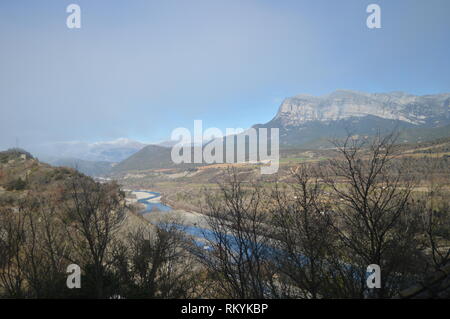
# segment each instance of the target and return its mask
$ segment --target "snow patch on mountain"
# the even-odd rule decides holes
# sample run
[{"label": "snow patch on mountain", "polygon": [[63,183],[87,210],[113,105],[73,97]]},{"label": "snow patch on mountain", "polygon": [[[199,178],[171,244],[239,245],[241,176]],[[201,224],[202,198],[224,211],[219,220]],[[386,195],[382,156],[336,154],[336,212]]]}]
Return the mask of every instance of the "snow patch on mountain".
[{"label": "snow patch on mountain", "polygon": [[68,158],[74,158],[82,160],[91,161],[119,162],[127,158],[142,149],[147,145],[127,138],[120,138],[112,141],[107,141],[90,143],[77,141],[73,141],[49,143],[32,147],[32,152],[43,159]]}]

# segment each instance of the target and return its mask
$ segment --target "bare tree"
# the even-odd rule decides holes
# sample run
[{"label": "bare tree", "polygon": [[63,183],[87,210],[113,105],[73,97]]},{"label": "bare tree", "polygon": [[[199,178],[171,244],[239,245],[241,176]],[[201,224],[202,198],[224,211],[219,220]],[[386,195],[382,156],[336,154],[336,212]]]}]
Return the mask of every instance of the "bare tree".
[{"label": "bare tree", "polygon": [[450,248],[448,243],[450,242],[450,211],[447,203],[446,207],[439,210],[431,209],[426,210],[426,217],[425,226],[431,252],[432,261],[435,269],[438,269],[447,264],[450,260]]},{"label": "bare tree", "polygon": [[9,297],[36,298],[58,298],[66,296],[66,287],[65,283],[66,277],[65,271],[68,259],[66,257],[70,255],[64,229],[59,221],[58,203],[51,200],[49,194],[42,195],[29,192],[26,198],[22,199],[15,209],[3,211],[0,215],[0,282],[5,295]]},{"label": "bare tree", "polygon": [[7,297],[18,298],[22,298],[26,297],[25,280],[25,276],[23,272],[22,265],[23,260],[22,255],[22,248],[25,242],[26,237],[25,232],[25,219],[22,214],[15,212],[11,209],[2,209],[0,212],[0,274],[1,294]]},{"label": "bare tree", "polygon": [[317,177],[314,177],[314,168],[309,165],[303,165],[290,172],[297,182],[287,189],[281,189],[277,186],[272,195],[274,206],[272,212],[274,235],[277,249],[275,255],[280,274],[288,277],[287,285],[295,288],[290,290],[291,295],[286,297],[301,298],[316,298],[326,296],[326,280],[331,267],[327,261],[334,238],[333,230],[330,224],[330,206]]},{"label": "bare tree", "polygon": [[21,206],[20,214],[22,214],[25,220],[26,238],[23,248],[23,257],[22,270],[26,279],[30,297],[37,298],[55,298],[67,296],[67,291],[65,283],[66,277],[65,271],[70,257],[70,249],[62,223],[60,221],[60,216],[61,212],[57,209],[57,204],[49,199],[41,196],[30,196]]},{"label": "bare tree", "polygon": [[358,278],[362,295],[376,297],[390,297],[396,294],[402,285],[408,282],[414,272],[414,265],[418,263],[419,251],[417,217],[409,213],[408,203],[413,185],[407,176],[403,175],[402,167],[398,165],[399,161],[395,161],[395,135],[391,134],[384,137],[378,136],[371,141],[349,137],[342,143],[335,142],[335,146],[341,157],[330,161],[328,172],[322,176],[327,186],[332,189],[335,202],[333,228],[337,233],[343,249],[347,250],[341,261],[360,269],[360,274],[364,273],[367,266],[373,264],[380,265],[382,272],[382,284],[380,289],[366,290],[364,278]]},{"label": "bare tree", "polygon": [[208,216],[208,228],[205,232],[206,244],[210,249],[205,251],[200,255],[201,261],[205,264],[216,281],[216,288],[219,292],[219,296],[231,298],[266,298],[276,296],[274,282],[275,271],[269,257],[271,253],[270,239],[265,235],[269,234],[267,224],[267,212],[264,208],[264,200],[261,189],[256,185],[252,187],[245,188],[236,171],[228,171],[228,180],[220,186],[221,191],[219,195],[207,194],[207,206],[205,212]]},{"label": "bare tree", "polygon": [[188,298],[197,297],[201,282],[197,276],[198,272],[194,263],[193,257],[186,248],[187,242],[180,223],[173,221],[166,221],[155,227],[150,225],[144,228],[140,228],[128,234],[125,241],[121,241],[113,253],[115,270],[120,287],[118,293],[121,297],[132,298]]},{"label": "bare tree", "polygon": [[76,175],[67,182],[66,187],[65,200],[66,198],[65,215],[63,221],[66,227],[67,235],[77,257],[72,261],[78,264],[83,268],[85,272],[89,272],[86,277],[92,280],[93,289],[97,298],[104,298],[108,296],[105,290],[107,271],[110,260],[107,259],[109,249],[115,234],[125,218],[125,207],[124,194],[120,190],[118,185],[114,183],[102,184],[81,175]]},{"label": "bare tree", "polygon": [[446,264],[450,261],[450,205],[448,199],[449,195],[443,184],[438,181],[435,175],[439,171],[438,167],[439,161],[428,161],[424,168],[425,173],[424,180],[428,184],[425,192],[414,199],[413,203],[418,212],[423,218],[424,232],[427,238],[427,246],[431,256],[431,263],[432,270],[437,270]]}]

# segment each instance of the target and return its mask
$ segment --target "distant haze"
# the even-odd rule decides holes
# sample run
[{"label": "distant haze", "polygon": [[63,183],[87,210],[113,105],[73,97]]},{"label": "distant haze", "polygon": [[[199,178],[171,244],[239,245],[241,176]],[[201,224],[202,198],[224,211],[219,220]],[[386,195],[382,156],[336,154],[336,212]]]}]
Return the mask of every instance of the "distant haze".
[{"label": "distant haze", "polygon": [[353,0],[340,1],[320,0],[299,1],[243,0],[158,0],[109,1],[76,0],[82,11],[82,29],[70,30],[65,26],[67,1],[42,0],[0,1],[0,149],[15,146],[17,140],[21,147],[43,152],[46,145],[71,141],[90,143],[127,138],[143,142],[152,142],[167,139],[175,127],[192,128],[194,119],[203,119],[205,127],[246,127],[270,121],[284,98],[302,93],[321,95],[341,88],[369,92],[402,91],[418,95],[450,92],[450,0],[376,0],[382,9],[382,29],[370,30],[365,26],[367,1]]},{"label": "distant haze", "polygon": [[127,158],[141,149],[145,146],[145,144],[127,139],[122,138],[113,141],[92,143],[80,142],[64,142],[32,145],[28,149],[42,160],[52,162],[57,159],[78,159],[88,161],[96,161],[119,162]]}]

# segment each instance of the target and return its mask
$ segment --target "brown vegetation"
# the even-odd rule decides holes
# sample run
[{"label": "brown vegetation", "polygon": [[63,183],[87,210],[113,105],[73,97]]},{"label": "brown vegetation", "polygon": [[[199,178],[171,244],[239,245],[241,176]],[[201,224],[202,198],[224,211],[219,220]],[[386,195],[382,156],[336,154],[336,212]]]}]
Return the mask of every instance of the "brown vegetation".
[{"label": "brown vegetation", "polygon": [[[369,140],[348,139],[335,144],[335,155],[328,160],[285,168],[281,180],[255,178],[251,169],[232,168],[213,177],[218,185],[208,188],[198,200],[207,221],[201,238],[188,236],[181,220],[167,220],[151,225],[140,219],[139,227],[129,227],[128,220],[133,217],[118,184],[113,182],[101,184],[73,170],[49,167],[31,158],[9,154],[0,156],[3,160],[0,171],[0,296],[11,298],[325,298],[388,298],[396,296],[405,288],[426,278],[428,273],[440,269],[450,261],[450,219],[448,190],[440,183],[444,177],[438,173],[448,170],[440,161],[428,161],[418,170],[410,158],[398,157],[402,150],[394,144],[394,135]],[[78,264],[82,270],[82,289],[68,289],[66,285],[68,264]],[[373,264],[381,266],[381,289],[369,289],[366,284],[367,266]],[[184,201],[192,194],[181,192]],[[202,186],[196,187],[199,195]]]}]

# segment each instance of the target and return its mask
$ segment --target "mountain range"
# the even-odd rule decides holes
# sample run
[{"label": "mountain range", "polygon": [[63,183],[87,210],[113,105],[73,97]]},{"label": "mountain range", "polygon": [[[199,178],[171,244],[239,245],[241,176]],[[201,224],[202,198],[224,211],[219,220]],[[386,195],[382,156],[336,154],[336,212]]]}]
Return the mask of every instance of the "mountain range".
[{"label": "mountain range", "polygon": [[101,176],[109,173],[114,165],[126,159],[146,146],[146,144],[125,138],[121,138],[111,141],[91,143],[74,141],[68,142],[50,143],[37,145],[28,149],[43,162],[47,163],[54,166],[62,166],[74,168],[85,174],[92,176]]},{"label": "mountain range", "polygon": [[337,121],[354,117],[359,118],[371,115],[377,117],[389,120],[397,120],[417,125],[423,125],[438,126],[450,123],[450,94],[445,94],[418,96],[401,92],[381,93],[368,93],[346,90],[339,90],[319,97],[302,94],[285,100],[280,107],[278,112],[273,120],[285,126],[296,126],[314,121],[325,122]]},{"label": "mountain range", "polygon": [[[373,136],[379,132],[384,133],[398,131],[401,143],[410,143],[423,142],[450,136],[450,93],[444,94],[418,96],[401,92],[381,93],[369,93],[346,90],[340,90],[321,96],[316,96],[301,94],[284,100],[273,119],[267,123],[254,125],[253,128],[280,128],[280,146],[285,149],[307,148],[318,149],[331,147],[330,139],[343,138],[350,134],[354,135]],[[170,144],[157,146],[153,145],[147,146],[113,168],[113,172],[122,172],[132,170],[167,168],[174,167],[170,157]]]},{"label": "mountain range", "polygon": [[125,138],[121,138],[111,141],[90,143],[74,141],[75,142],[68,142],[50,143],[36,146],[36,150],[31,149],[31,151],[41,159],[47,162],[52,162],[56,160],[67,159],[77,159],[85,161],[96,161],[116,163],[122,161],[143,148],[146,144]]},{"label": "mountain range", "polygon": [[363,135],[372,135],[379,131],[383,132],[397,130],[401,133],[404,142],[415,142],[431,138],[448,136],[450,132],[450,93],[442,94],[418,96],[402,92],[380,93],[369,93],[346,90],[340,90],[321,96],[316,96],[301,94],[284,100],[274,118],[266,124],[259,124],[253,127],[258,128],[263,127],[280,129],[280,144],[286,146],[319,147],[325,139],[344,137],[349,133]]},{"label": "mountain range", "polygon": [[[254,125],[253,128],[280,128],[280,147],[286,149],[319,149],[331,147],[330,139],[341,138],[351,135],[371,136],[379,132],[398,131],[400,136],[399,142],[406,143],[424,142],[450,136],[450,93],[418,96],[401,92],[379,93],[369,93],[346,90],[338,90],[329,94],[318,96],[303,94],[288,98],[283,101],[273,119],[267,123]],[[37,151],[30,150],[41,159],[53,165],[74,167],[89,175],[101,175],[113,172],[146,169],[171,168],[175,167],[170,158],[170,150],[175,141],[168,141],[153,145],[149,145],[128,139],[122,138],[113,141],[93,143],[77,142],[66,142],[40,145]],[[185,169],[193,165],[184,165]]]}]

